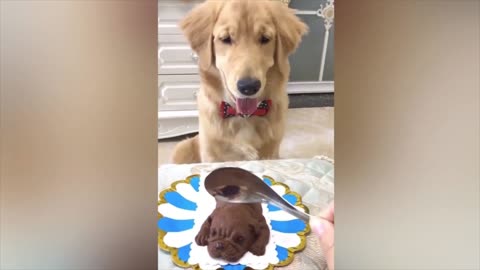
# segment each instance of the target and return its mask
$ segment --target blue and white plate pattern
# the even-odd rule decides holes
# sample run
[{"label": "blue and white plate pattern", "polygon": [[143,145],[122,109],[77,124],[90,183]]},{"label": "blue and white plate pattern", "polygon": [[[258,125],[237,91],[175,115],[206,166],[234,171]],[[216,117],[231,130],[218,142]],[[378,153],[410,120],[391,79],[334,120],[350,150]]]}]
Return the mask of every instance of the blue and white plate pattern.
[{"label": "blue and white plate pattern", "polygon": [[[270,204],[263,204],[263,213],[270,228],[270,240],[267,245],[265,256],[255,256],[249,252],[238,262],[234,264],[210,257],[206,247],[197,246],[194,239],[204,221],[215,208],[215,199],[203,188],[206,174],[192,175],[183,180],[173,183],[170,188],[163,190],[160,194],[158,208],[158,242],[161,249],[170,253],[174,263],[181,267],[206,270],[222,268],[226,270],[242,270],[248,267],[255,269],[271,269],[275,266],[286,266],[293,260],[294,253],[305,248],[305,236],[310,230],[308,224]],[[271,186],[273,190],[302,211],[309,211],[306,207],[302,205],[300,196],[296,193],[291,191],[285,184],[275,182],[272,178],[256,174],[266,183]]]}]

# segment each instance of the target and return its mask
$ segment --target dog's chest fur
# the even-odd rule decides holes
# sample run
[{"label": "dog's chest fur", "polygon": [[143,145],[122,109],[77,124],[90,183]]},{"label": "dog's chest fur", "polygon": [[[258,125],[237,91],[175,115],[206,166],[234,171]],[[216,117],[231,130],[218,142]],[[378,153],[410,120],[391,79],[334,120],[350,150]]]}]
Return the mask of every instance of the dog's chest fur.
[{"label": "dog's chest fur", "polygon": [[268,138],[272,138],[272,125],[267,117],[252,116],[248,118],[237,117],[229,119],[223,119],[219,121],[223,121],[222,125],[226,126],[228,133],[224,134],[231,139],[236,142],[240,142],[251,145],[256,148],[260,148]]}]

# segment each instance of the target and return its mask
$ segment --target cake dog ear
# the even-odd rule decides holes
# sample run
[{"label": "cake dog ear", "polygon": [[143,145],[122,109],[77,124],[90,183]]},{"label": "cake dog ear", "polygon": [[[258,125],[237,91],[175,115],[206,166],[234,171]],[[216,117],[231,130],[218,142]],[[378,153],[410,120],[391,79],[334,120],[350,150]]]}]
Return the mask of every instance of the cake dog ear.
[{"label": "cake dog ear", "polygon": [[204,246],[208,245],[208,240],[210,232],[211,223],[212,219],[210,215],[203,223],[199,232],[195,238],[195,240],[196,244],[200,246]]},{"label": "cake dog ear", "polygon": [[249,251],[253,254],[259,256],[261,256],[265,254],[266,245],[267,245],[270,239],[270,231],[268,227],[265,222],[258,222],[260,223],[249,225],[254,228],[253,229],[253,233],[255,234],[255,240],[250,247]]}]

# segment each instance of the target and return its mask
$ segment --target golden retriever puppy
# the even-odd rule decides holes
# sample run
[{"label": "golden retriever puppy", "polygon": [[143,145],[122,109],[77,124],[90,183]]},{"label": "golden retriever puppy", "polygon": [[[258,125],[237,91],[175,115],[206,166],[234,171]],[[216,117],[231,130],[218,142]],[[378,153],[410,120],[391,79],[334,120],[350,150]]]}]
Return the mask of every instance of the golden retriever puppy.
[{"label": "golden retriever puppy", "polygon": [[295,51],[308,28],[288,7],[279,1],[263,0],[209,0],[194,8],[184,19],[180,25],[192,49],[199,55],[199,70],[201,78],[201,88],[198,95],[199,123],[199,135],[181,142],[175,147],[172,159],[174,163],[216,162],[244,160],[271,159],[279,159],[279,147],[284,135],[286,115],[288,107],[288,98],[286,87],[290,71],[288,56]]}]

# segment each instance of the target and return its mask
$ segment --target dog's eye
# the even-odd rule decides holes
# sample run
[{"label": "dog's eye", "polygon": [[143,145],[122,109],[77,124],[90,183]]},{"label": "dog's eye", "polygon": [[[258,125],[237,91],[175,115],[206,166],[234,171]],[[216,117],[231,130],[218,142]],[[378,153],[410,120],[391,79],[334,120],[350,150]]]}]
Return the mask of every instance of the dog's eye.
[{"label": "dog's eye", "polygon": [[270,40],[271,39],[265,36],[263,34],[260,39],[260,43],[263,44],[267,44]]},{"label": "dog's eye", "polygon": [[230,36],[228,36],[219,38],[222,42],[222,43],[227,44],[231,44],[232,42],[232,40]]},{"label": "dog's eye", "polygon": [[244,239],[244,237],[242,236],[236,236],[234,240],[236,243],[241,244],[243,243]]}]

